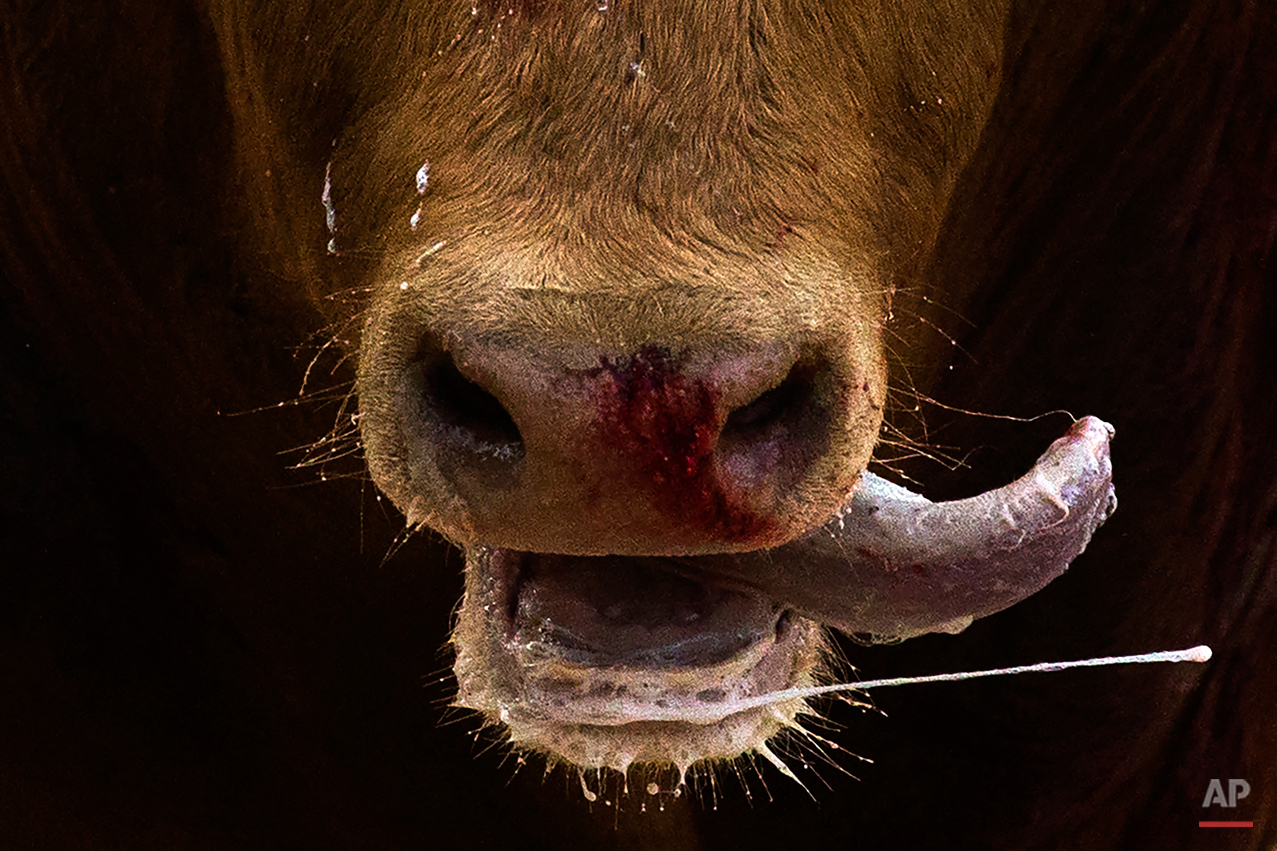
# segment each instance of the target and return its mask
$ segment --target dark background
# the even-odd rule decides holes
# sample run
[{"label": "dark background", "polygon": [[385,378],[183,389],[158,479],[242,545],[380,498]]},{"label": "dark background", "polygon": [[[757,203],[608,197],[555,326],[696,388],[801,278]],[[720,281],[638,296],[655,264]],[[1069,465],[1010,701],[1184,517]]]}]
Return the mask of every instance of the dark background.
[{"label": "dark background", "polygon": [[[1277,360],[1273,257],[1277,231],[1277,12],[1261,1],[1027,5],[1012,16],[1007,81],[981,151],[961,185],[926,284],[905,281],[898,317],[896,425],[968,464],[952,472],[933,462],[899,464],[935,499],[970,494],[1018,476],[1068,421],[1059,416],[1029,425],[967,416],[925,402],[916,420],[911,391],[972,411],[1026,415],[1062,408],[1111,420],[1120,509],[1070,571],[1041,594],[954,637],[926,637],[890,648],[844,648],[865,678],[1212,644],[1211,664],[1099,670],[877,692],[878,714],[831,705],[832,731],[839,766],[798,771],[816,800],[771,769],[722,770],[693,806],[684,798],[586,802],[575,775],[509,759],[465,717],[449,710],[448,619],[461,591],[461,557],[425,534],[400,543],[401,522],[351,459],[292,470],[335,421],[353,372],[335,353],[320,358],[299,400],[307,367],[331,334],[292,284],[263,273],[244,237],[246,200],[236,195],[222,73],[201,9],[179,1],[42,3],[0,2],[0,274],[0,848],[941,848],[1270,848],[1277,839]],[[1211,778],[1247,778],[1253,790],[1234,813],[1201,807]],[[1253,819],[1253,830],[1201,830],[1200,818]]]}]

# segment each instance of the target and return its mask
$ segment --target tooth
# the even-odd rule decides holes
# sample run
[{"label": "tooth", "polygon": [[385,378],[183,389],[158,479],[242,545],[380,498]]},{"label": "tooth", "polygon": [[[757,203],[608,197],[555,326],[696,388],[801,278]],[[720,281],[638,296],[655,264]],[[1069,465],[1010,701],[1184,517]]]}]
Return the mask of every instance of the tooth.
[{"label": "tooth", "polygon": [[696,558],[696,567],[718,575],[730,584],[750,588],[829,626],[878,640],[898,640],[929,632],[960,632],[974,619],[1000,611],[1031,595],[1062,574],[1116,507],[1109,447],[1114,428],[1095,417],[1084,417],[1048,448],[1029,473],[1007,486],[967,499],[937,504],[867,472],[853,496],[830,522],[787,544],[770,550]]}]

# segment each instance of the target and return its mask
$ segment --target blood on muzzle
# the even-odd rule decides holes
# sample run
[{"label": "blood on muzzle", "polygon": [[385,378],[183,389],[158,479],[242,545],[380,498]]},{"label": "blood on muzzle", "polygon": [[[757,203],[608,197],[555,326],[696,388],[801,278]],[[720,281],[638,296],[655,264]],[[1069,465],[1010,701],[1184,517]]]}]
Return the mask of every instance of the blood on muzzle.
[{"label": "blood on muzzle", "polygon": [[817,344],[709,346],[678,350],[648,342],[621,356],[589,348],[517,345],[440,338],[428,333],[389,394],[391,410],[370,403],[368,416],[383,421],[390,415],[400,438],[388,444],[372,429],[370,462],[388,481],[404,480],[403,495],[392,485],[397,503],[428,500],[448,508],[427,522],[460,542],[581,556],[692,554],[754,549],[780,544],[809,528],[848,492],[868,452],[880,417],[881,375]]}]

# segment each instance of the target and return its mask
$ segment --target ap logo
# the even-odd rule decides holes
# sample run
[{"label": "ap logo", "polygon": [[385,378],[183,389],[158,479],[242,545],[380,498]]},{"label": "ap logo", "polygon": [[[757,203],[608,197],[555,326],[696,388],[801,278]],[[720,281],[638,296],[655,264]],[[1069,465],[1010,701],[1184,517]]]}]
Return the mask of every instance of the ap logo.
[{"label": "ap logo", "polygon": [[1228,793],[1226,797],[1221,780],[1212,778],[1208,787],[1202,806],[1207,807],[1214,805],[1230,808],[1236,808],[1238,800],[1245,798],[1250,792],[1249,782],[1243,779],[1228,779]]}]

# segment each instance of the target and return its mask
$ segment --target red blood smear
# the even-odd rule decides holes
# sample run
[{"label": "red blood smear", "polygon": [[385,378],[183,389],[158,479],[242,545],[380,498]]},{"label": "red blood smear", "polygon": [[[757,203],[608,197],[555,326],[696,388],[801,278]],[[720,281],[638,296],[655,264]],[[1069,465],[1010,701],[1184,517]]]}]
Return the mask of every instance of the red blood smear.
[{"label": "red blood smear", "polygon": [[657,509],[682,523],[699,529],[714,540],[741,542],[767,537],[777,529],[774,520],[755,513],[727,494],[714,472],[712,461],[715,437],[722,425],[718,418],[719,394],[702,380],[690,381],[667,350],[649,343],[626,363],[601,358],[601,368],[586,373],[597,380],[597,401],[602,442],[615,450],[625,469],[634,471]]}]

